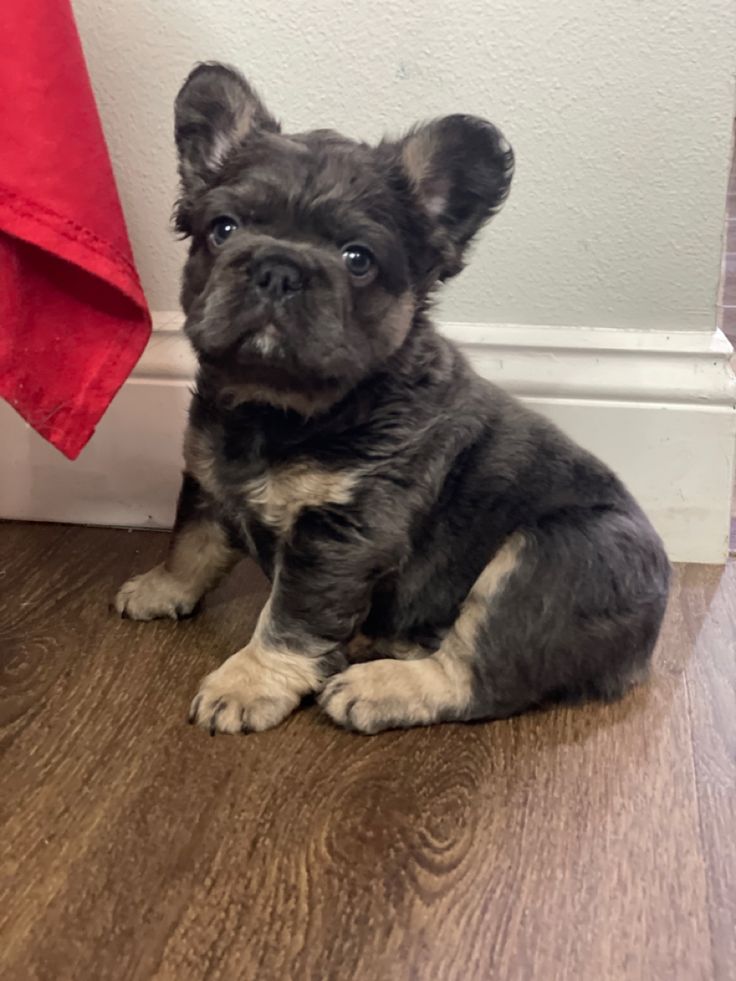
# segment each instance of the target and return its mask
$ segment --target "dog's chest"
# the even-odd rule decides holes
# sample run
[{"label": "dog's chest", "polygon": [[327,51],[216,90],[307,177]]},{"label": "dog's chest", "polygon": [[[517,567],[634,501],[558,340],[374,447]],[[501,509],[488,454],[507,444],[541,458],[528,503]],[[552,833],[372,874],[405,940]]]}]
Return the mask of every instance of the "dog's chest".
[{"label": "dog's chest", "polygon": [[241,489],[243,503],[260,521],[280,535],[288,534],[301,511],[307,508],[317,508],[332,504],[347,504],[351,501],[357,476],[348,471],[331,471],[307,460],[265,469],[261,474],[244,482]]},{"label": "dog's chest", "polygon": [[302,511],[307,508],[317,508],[329,505],[349,504],[353,497],[359,474],[352,468],[331,469],[308,457],[297,457],[287,462],[269,463],[253,450],[228,458],[218,443],[216,434],[190,428],[185,439],[185,468],[221,506],[231,519],[242,523],[252,517],[279,536],[287,535]]}]

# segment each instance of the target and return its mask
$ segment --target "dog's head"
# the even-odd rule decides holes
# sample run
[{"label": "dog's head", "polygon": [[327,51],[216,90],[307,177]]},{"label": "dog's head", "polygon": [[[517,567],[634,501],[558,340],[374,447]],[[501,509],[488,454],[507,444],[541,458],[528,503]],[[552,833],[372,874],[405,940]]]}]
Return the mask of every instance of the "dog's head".
[{"label": "dog's head", "polygon": [[416,128],[402,139],[370,147],[325,130],[286,136],[245,79],[238,72],[215,63],[196,67],[178,94],[175,110],[175,132],[182,189],[176,212],[177,228],[192,239],[181,290],[187,332],[202,362],[217,366],[231,382],[260,385],[262,391],[343,392],[379,368],[403,343],[435,284],[461,271],[465,249],[482,224],[501,207],[508,193],[513,169],[512,149],[494,126],[473,116],[453,115]]}]

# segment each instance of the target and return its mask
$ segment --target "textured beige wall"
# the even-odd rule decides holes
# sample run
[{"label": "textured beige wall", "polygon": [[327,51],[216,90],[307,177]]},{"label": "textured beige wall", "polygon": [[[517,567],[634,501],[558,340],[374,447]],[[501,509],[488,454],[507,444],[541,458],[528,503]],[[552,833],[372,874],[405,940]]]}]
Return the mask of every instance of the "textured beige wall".
[{"label": "textured beige wall", "polygon": [[134,247],[150,303],[157,310],[175,308],[181,249],[169,231],[168,220],[175,190],[171,105],[178,85],[194,61],[215,58],[237,64],[258,84],[288,129],[328,124],[360,138],[377,138],[385,129],[398,130],[416,119],[456,110],[486,115],[504,129],[518,153],[517,179],[509,203],[479,244],[473,264],[447,291],[440,310],[444,320],[462,321],[710,329],[713,325],[730,142],[736,43],[736,6],[732,0],[467,0],[349,3],[339,0],[131,0],[115,3],[73,1],[118,178]]}]

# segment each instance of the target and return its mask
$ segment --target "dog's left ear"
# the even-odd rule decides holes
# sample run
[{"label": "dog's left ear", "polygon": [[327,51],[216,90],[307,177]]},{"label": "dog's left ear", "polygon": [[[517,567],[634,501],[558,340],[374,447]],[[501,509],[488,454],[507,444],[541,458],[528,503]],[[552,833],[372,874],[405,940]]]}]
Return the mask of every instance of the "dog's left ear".
[{"label": "dog's left ear", "polygon": [[466,115],[452,115],[431,122],[409,133],[397,146],[400,164],[424,215],[430,221],[432,230],[431,239],[438,252],[438,278],[445,279],[461,271],[464,249],[483,224],[501,209],[508,195],[514,168],[514,154],[509,144],[497,128],[483,119]]},{"label": "dog's left ear", "polygon": [[252,87],[237,70],[218,63],[202,63],[194,68],[179,91],[175,103],[175,136],[183,199],[187,198],[205,189],[217,174],[228,153],[258,130],[279,132],[279,124],[269,113]]}]

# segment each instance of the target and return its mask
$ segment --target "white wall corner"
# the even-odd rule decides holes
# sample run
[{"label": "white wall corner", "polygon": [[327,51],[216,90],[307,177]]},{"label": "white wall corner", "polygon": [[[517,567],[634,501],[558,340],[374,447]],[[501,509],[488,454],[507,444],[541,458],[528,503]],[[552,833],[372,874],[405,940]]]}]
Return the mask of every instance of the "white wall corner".
[{"label": "white wall corner", "polygon": [[[730,367],[731,347],[721,331],[652,331],[603,328],[483,324],[447,324],[442,329],[462,347],[478,371],[550,418],[619,473],[654,521],[674,561],[722,562],[727,557],[736,434],[736,380]],[[35,434],[5,405],[0,406],[0,423],[7,465],[0,480],[0,516],[14,518],[160,528],[171,525],[179,478],[181,437],[196,362],[180,330],[181,314],[162,312],[154,317],[154,333],[134,373],[118,395],[80,459],[71,464]]]}]

